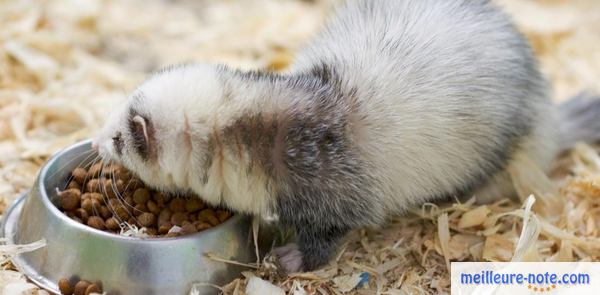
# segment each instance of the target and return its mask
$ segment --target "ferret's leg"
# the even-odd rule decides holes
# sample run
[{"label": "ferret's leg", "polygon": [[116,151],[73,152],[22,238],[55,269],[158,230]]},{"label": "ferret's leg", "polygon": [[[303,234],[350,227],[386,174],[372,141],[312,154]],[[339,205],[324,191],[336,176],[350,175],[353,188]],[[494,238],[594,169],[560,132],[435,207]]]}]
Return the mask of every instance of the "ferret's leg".
[{"label": "ferret's leg", "polygon": [[[499,172],[495,175],[483,186],[477,189],[467,197],[475,195],[479,203],[491,203],[502,198],[514,198],[518,196],[512,181],[510,171],[527,171],[527,169],[536,169],[527,174],[533,175],[537,171],[547,172],[550,168],[552,163],[558,151],[558,135],[555,127],[557,123],[549,111],[540,118],[532,134],[522,139],[518,150],[514,151],[510,161],[503,171]],[[527,197],[528,194],[519,197]]]},{"label": "ferret's leg", "polygon": [[337,250],[340,239],[344,237],[349,232],[350,228],[340,228],[334,227],[326,228],[309,224],[295,229],[297,233],[297,243],[291,243],[273,250],[273,254],[278,256],[280,265],[284,268],[287,273],[292,273],[302,271],[308,271],[313,270],[328,263]]},{"label": "ferret's leg", "polygon": [[335,188],[315,186],[303,187],[288,195],[280,195],[277,201],[278,214],[281,225],[295,230],[297,247],[290,246],[274,250],[274,254],[278,255],[280,264],[289,272],[310,271],[327,264],[336,251],[340,240],[353,229],[368,226],[374,226],[382,223],[384,219],[382,202],[373,195],[369,195],[368,191],[364,190],[368,186],[339,186]]},{"label": "ferret's leg", "polygon": [[303,255],[302,260],[302,265],[304,270],[313,270],[323,265],[328,263],[337,250],[340,239],[344,237],[351,229],[347,227],[324,227],[317,225],[310,225],[297,229],[299,249]]}]

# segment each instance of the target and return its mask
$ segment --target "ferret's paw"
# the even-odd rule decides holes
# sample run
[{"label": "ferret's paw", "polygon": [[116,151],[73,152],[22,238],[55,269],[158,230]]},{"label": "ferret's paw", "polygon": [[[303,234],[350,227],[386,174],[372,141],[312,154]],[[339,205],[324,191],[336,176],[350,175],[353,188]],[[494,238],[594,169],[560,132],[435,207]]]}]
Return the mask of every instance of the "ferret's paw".
[{"label": "ferret's paw", "polygon": [[280,266],[284,269],[287,274],[301,272],[303,263],[301,258],[303,257],[302,253],[299,249],[297,244],[291,243],[284,246],[275,248],[271,252],[278,257],[278,261]]}]

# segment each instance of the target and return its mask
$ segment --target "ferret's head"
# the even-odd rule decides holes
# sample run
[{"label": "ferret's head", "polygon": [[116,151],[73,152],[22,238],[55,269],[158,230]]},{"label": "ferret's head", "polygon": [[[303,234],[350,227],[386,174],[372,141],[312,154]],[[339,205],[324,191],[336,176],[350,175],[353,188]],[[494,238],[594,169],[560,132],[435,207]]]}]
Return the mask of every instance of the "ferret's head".
[{"label": "ferret's head", "polygon": [[120,106],[110,114],[104,127],[93,142],[102,158],[120,163],[135,173],[147,184],[166,191],[185,191],[200,183],[203,175],[209,167],[205,167],[208,145],[208,138],[213,127],[211,121],[216,113],[216,108],[223,95],[223,88],[218,78],[217,67],[205,65],[186,65],[163,70],[146,81]]}]

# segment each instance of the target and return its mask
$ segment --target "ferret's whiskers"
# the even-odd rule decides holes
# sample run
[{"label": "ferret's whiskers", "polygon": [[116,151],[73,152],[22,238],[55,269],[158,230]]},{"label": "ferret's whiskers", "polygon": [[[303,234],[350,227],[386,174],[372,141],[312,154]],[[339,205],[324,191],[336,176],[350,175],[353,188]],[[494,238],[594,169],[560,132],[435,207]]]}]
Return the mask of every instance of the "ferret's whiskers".
[{"label": "ferret's whiskers", "polygon": [[[88,168],[88,170],[97,163],[100,158],[101,160],[101,158],[98,154],[91,162],[87,168]],[[88,177],[90,174],[91,173],[86,173],[86,175],[84,179],[83,183],[87,183],[88,181]]]},{"label": "ferret's whiskers", "polygon": [[[84,152],[90,154],[86,156],[76,167],[80,167],[85,166],[88,164],[83,164],[87,161],[93,156],[93,153],[90,151]],[[65,184],[63,190],[67,189],[67,188],[69,184],[74,178],[73,174],[70,172]],[[64,167],[58,170],[57,171],[57,172],[65,168],[66,168],[67,165],[73,161],[69,161],[69,162],[62,166]],[[83,190],[83,184],[79,184],[82,185],[82,192]]]},{"label": "ferret's whiskers", "polygon": [[[106,164],[105,164],[103,160],[101,163],[101,167],[98,176],[98,190],[102,196],[103,201],[106,195],[104,187],[104,182],[102,181],[103,175],[102,177],[105,167]],[[92,210],[95,216],[102,216],[100,211],[99,208],[94,208],[96,207],[92,206]]]},{"label": "ferret's whiskers", "polygon": [[68,166],[72,163],[77,160],[80,160],[83,156],[87,155],[82,162],[87,160],[92,154],[93,156],[93,151],[89,150],[84,152],[83,152],[72,159],[71,159],[59,167],[58,169],[48,176],[47,176],[49,179],[56,175],[57,173],[61,172]]},{"label": "ferret's whiskers", "polygon": [[[120,193],[119,193],[115,183],[116,183],[114,174],[114,170],[112,170],[111,173],[111,183],[112,181],[111,188],[112,190],[115,195],[115,199],[119,199]],[[108,202],[107,206],[110,211],[115,219],[117,220],[119,224],[123,222],[124,222],[118,215],[115,210],[110,204],[110,202]],[[110,198],[107,200],[110,201]]]}]

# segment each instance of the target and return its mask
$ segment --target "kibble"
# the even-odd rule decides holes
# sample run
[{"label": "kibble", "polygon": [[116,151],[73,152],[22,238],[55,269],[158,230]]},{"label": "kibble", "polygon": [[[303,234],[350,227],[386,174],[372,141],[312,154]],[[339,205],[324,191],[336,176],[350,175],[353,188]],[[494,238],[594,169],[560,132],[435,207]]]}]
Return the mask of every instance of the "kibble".
[{"label": "kibble", "polygon": [[172,215],[170,220],[172,224],[179,226],[182,226],[184,221],[188,221],[188,217],[187,213],[181,212],[177,212]]},{"label": "kibble", "polygon": [[158,222],[159,226],[168,222],[170,223],[171,218],[172,214],[170,210],[171,209],[166,208],[165,209],[161,211],[158,217]]},{"label": "kibble", "polygon": [[88,218],[87,225],[96,229],[103,230],[106,228],[105,220],[97,216],[92,216]]},{"label": "kibble", "polygon": [[153,226],[156,222],[156,216],[155,218],[154,214],[145,212],[138,216],[137,219],[140,225],[147,228]]},{"label": "kibble", "polygon": [[199,221],[208,223],[214,226],[215,226],[221,223],[216,215],[216,212],[212,209],[208,208],[210,209],[205,209],[199,212],[197,220]]},{"label": "kibble", "polygon": [[217,210],[216,214],[219,221],[222,223],[225,221],[232,215],[230,211],[222,210]]},{"label": "kibble", "polygon": [[93,293],[97,293],[99,294],[103,293],[101,285],[97,283],[92,283],[88,281],[84,280],[78,281],[75,285],[71,285],[70,281],[65,278],[61,278],[58,283],[59,290],[62,295],[88,295]]},{"label": "kibble", "polygon": [[60,279],[58,283],[59,291],[60,289],[61,294],[66,295],[72,295],[74,291],[72,286],[70,284],[69,280],[64,278],[62,279]]},{"label": "kibble", "polygon": [[189,234],[197,232],[197,230],[195,226],[191,223],[188,221],[186,221],[182,224],[181,229],[181,233],[184,234]]},{"label": "kibble", "polygon": [[93,293],[100,293],[102,292],[100,287],[96,284],[91,283],[88,287],[87,287],[85,291],[85,295],[89,295]]},{"label": "kibble", "polygon": [[[229,211],[207,207],[202,200],[195,196],[177,197],[148,188],[142,182],[123,167],[112,164],[105,167],[101,162],[93,165],[88,169],[80,167],[74,169],[71,174],[70,180],[65,189],[57,195],[60,209],[69,217],[77,222],[85,224],[96,229],[116,233],[127,223],[131,226],[141,227],[145,228],[145,233],[153,237],[173,237],[202,231],[218,225],[226,220],[232,215]],[[87,282],[86,289],[81,289],[84,283],[80,282],[79,289],[75,290],[77,286],[69,286],[75,294],[84,294],[88,287],[94,289],[99,286]],[[176,231],[170,230],[175,226],[181,227]],[[66,288],[69,281],[60,283]]]},{"label": "kibble", "polygon": [[85,182],[87,174],[87,171],[83,168],[78,168],[80,167],[76,168],[72,171],[73,180],[80,184],[82,184]]},{"label": "kibble", "polygon": [[133,195],[133,199],[136,205],[137,204],[146,204],[150,198],[150,194],[147,189],[143,188],[136,189]]},{"label": "kibble", "polygon": [[68,189],[61,192],[60,193],[60,200],[61,206],[63,209],[68,211],[73,210],[79,207],[81,197],[81,193],[79,190],[75,189]]},{"label": "kibble", "polygon": [[76,181],[74,180],[72,181],[68,184],[67,189],[77,189],[75,190],[81,191],[81,185]]},{"label": "kibble", "polygon": [[169,207],[172,212],[184,212],[186,209],[186,200],[185,200],[181,198],[175,198],[169,203]]},{"label": "kibble", "polygon": [[185,206],[185,210],[188,212],[192,212],[197,211],[203,208],[203,203],[200,199],[196,198],[191,198],[186,202]]},{"label": "kibble", "polygon": [[138,216],[144,213],[148,212],[148,209],[145,204],[141,203],[143,204],[139,204],[135,205],[134,210],[135,215]]},{"label": "kibble", "polygon": [[74,295],[85,295],[85,291],[86,291],[90,284],[88,281],[82,280],[78,282],[77,282],[74,287]]},{"label": "kibble", "polygon": [[95,178],[89,180],[86,185],[86,191],[89,192],[100,192],[100,187],[101,183],[99,179]]},{"label": "kibble", "polygon": [[150,212],[156,215],[160,214],[161,210],[160,208],[154,201],[150,200],[146,203],[146,206]]},{"label": "kibble", "polygon": [[119,223],[114,217],[109,217],[111,218],[106,219],[105,224],[107,229],[112,230],[117,230],[120,228]]},{"label": "kibble", "polygon": [[74,211],[74,215],[81,220],[83,221],[81,222],[87,223],[89,216],[89,215],[86,210],[82,208],[79,208]]}]

